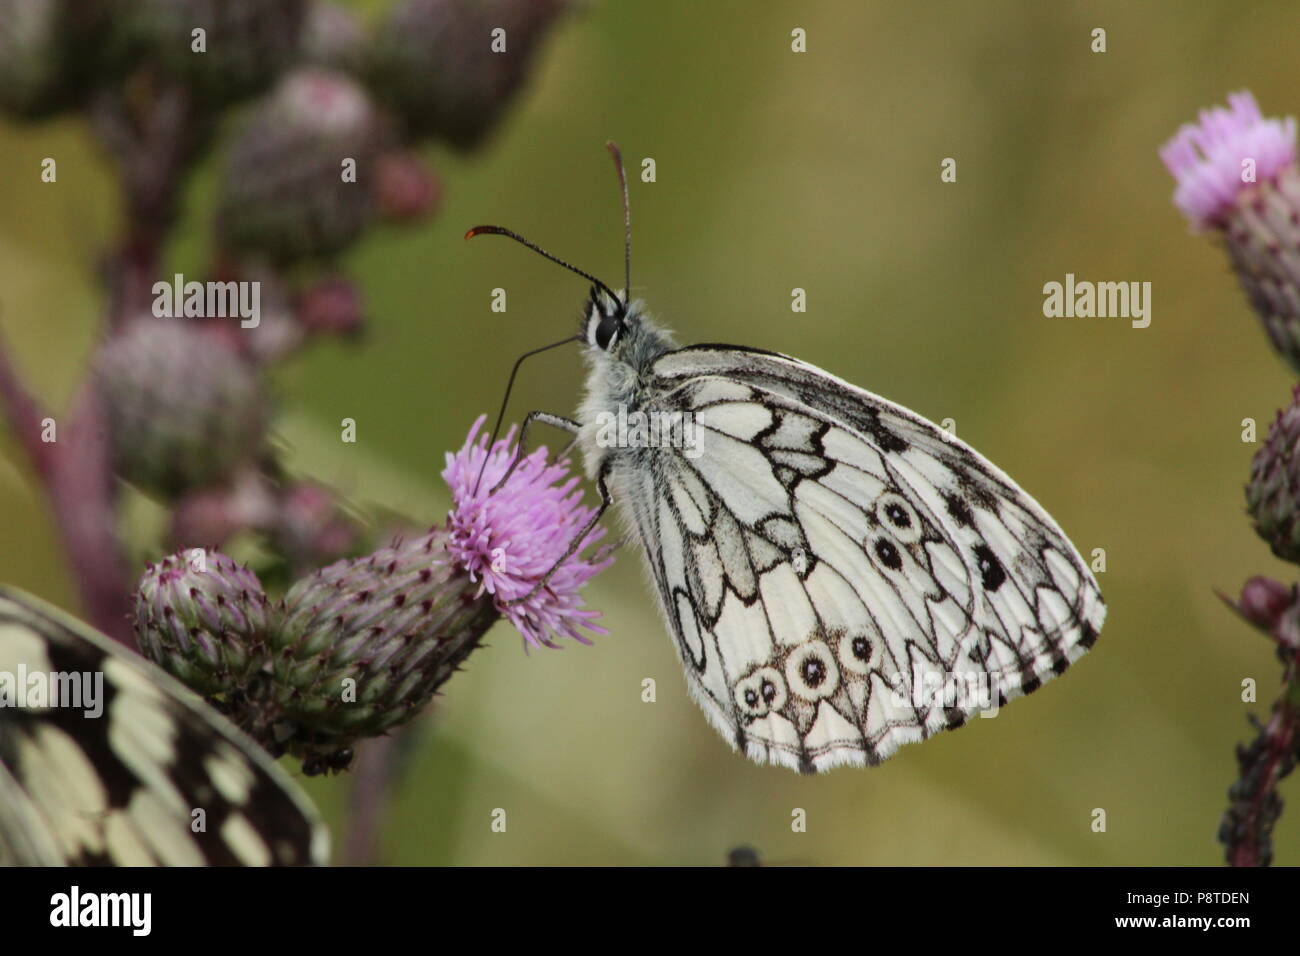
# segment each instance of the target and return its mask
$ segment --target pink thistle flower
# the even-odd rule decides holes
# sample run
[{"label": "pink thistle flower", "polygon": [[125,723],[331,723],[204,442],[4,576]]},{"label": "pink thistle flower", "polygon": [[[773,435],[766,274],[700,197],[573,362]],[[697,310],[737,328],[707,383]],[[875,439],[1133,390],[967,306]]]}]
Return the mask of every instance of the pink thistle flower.
[{"label": "pink thistle flower", "polygon": [[564,554],[595,512],[582,504],[578,478],[569,475],[567,462],[548,463],[545,446],[522,458],[503,486],[495,490],[516,456],[514,427],[488,450],[488,435],[479,433],[485,419],[481,416],[473,425],[461,451],[447,455],[447,466],[442,475],[452,492],[453,504],[448,521],[450,556],[493,597],[497,609],[513,623],[529,644],[556,648],[555,638],[565,635],[583,644],[592,643],[582,630],[604,635],[607,631],[592,622],[599,612],[584,608],[579,590],[614,559],[603,549],[589,555],[588,549],[604,536],[605,528],[594,529],[576,552],[566,559],[541,589],[536,586]]},{"label": "pink thistle flower", "polygon": [[1293,117],[1264,119],[1251,92],[1243,91],[1228,96],[1228,108],[1216,107],[1201,111],[1198,124],[1186,124],[1160,149],[1160,156],[1177,181],[1173,201],[1193,224],[1201,227],[1218,224],[1233,206],[1238,195],[1253,182],[1243,180],[1243,160],[1254,160],[1254,182],[1273,181],[1280,172],[1294,163],[1296,156],[1296,121]]}]

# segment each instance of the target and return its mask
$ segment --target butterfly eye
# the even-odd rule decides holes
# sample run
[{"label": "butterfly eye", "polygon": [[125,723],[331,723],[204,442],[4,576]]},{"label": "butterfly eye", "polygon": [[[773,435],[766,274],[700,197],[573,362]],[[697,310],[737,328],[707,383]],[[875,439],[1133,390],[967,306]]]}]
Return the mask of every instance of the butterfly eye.
[{"label": "butterfly eye", "polygon": [[594,337],[596,345],[603,350],[610,348],[616,340],[622,324],[621,316],[614,315],[602,317],[595,330]]}]

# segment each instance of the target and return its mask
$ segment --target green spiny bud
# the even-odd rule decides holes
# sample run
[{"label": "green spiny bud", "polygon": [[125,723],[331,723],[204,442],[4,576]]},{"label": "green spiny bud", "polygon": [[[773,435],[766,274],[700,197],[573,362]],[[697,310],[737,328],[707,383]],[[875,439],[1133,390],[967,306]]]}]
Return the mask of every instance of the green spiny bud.
[{"label": "green spiny bud", "polygon": [[318,748],[323,740],[331,740],[336,749],[359,737],[376,735],[418,714],[499,617],[492,598],[446,553],[447,532],[440,527],[421,537],[382,549],[366,557],[337,562],[292,586],[270,635],[274,692],[280,713],[295,721]]},{"label": "green spiny bud", "polygon": [[133,598],[135,632],[143,653],[196,691],[206,695],[224,694],[242,690],[250,678],[260,670],[264,661],[267,624],[267,600],[256,574],[214,549],[195,549],[177,552],[146,568]]},{"label": "green spiny bud", "polygon": [[189,320],[140,318],[104,345],[96,360],[96,379],[107,410],[117,472],[126,480],[165,498],[223,480],[259,451],[264,431],[264,399],[259,379],[248,362]]}]

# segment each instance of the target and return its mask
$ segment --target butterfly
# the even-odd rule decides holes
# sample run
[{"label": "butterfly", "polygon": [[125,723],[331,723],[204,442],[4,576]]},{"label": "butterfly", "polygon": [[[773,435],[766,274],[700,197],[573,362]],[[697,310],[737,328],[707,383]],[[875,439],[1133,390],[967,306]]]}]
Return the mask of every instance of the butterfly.
[{"label": "butterfly", "polygon": [[23,865],[237,865],[323,864],[328,861],[329,837],[309,799],[265,751],[170,675],[102,634],[19,590],[0,586],[0,863]]},{"label": "butterfly", "polygon": [[923,417],[793,357],[761,349],[713,344],[679,347],[630,295],[630,221],[626,179],[618,149],[610,142],[623,193],[626,283],[621,293],[502,226],[479,226],[466,235],[503,234],[592,282],[578,335],[546,348],[580,340],[589,371],[577,420],[535,411],[525,418],[573,432],[602,501],[584,536],[613,503],[638,539],[691,692],[710,721],[732,746],[752,759],[811,773],[842,765],[877,765],[906,743],[920,741],[1033,690],[1061,673],[1095,644],[1106,610],[1097,581],[1054,519],[1002,471],[956,437]]}]

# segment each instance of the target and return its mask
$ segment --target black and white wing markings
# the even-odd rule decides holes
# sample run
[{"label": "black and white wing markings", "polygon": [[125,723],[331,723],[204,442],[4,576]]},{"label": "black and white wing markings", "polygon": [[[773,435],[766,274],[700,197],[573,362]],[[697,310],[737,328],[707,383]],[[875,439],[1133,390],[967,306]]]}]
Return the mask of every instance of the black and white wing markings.
[{"label": "black and white wing markings", "polygon": [[60,865],[259,865],[324,864],[328,858],[328,835],[306,795],[262,749],[166,673],[84,625],[22,592],[0,587],[0,679],[17,674],[103,679],[97,707],[39,706],[29,698],[23,707],[10,700],[0,707],[0,862]]},{"label": "black and white wing markings", "polygon": [[[876,763],[904,744],[959,724],[981,708],[975,699],[997,704],[1031,691],[1086,652],[1100,627],[1105,608],[1092,576],[1050,517],[993,466],[922,418],[793,360],[765,353],[702,347],[669,354],[653,366],[662,388],[656,406],[692,412],[704,430],[698,458],[671,453],[652,456],[657,499],[651,528],[641,515],[643,541],[663,547],[654,568],[666,617],[681,647],[695,647],[692,689],[713,723],[751,757],[814,771],[846,763]],[[952,680],[952,675],[985,675],[987,686],[962,696],[916,692],[915,678]]]}]

